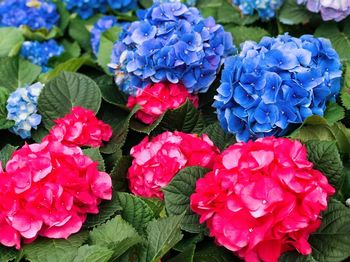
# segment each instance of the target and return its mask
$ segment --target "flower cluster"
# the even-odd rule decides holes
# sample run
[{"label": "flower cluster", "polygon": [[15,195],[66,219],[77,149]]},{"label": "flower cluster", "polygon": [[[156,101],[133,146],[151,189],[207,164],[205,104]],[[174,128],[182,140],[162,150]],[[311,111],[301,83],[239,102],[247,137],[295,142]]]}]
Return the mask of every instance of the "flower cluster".
[{"label": "flower cluster", "polygon": [[139,13],[139,20],[124,27],[118,41],[113,48],[110,67],[116,73],[116,82],[120,89],[129,94],[135,94],[137,89],[146,87],[150,83],[155,83],[167,81],[174,83],[182,83],[191,93],[206,92],[213,81],[225,57],[234,52],[231,34],[225,32],[221,25],[217,25],[212,17],[204,19],[196,8],[189,8],[180,3],[165,3],[163,4],[155,4],[150,8]]},{"label": "flower cluster", "polygon": [[79,107],[73,107],[70,114],[68,114],[62,118],[55,120],[56,125],[51,129],[50,134],[43,140],[54,141],[58,141],[65,145],[70,146],[87,146],[98,147],[102,145],[103,141],[109,141],[112,135],[112,128],[107,124],[102,121],[97,119],[93,111],[89,110]]},{"label": "flower cluster", "polygon": [[20,56],[30,61],[30,62],[35,64],[41,66],[43,73],[47,72],[51,69],[48,65],[49,61],[51,58],[60,56],[64,51],[64,47],[63,46],[58,44],[55,40],[52,39],[44,42],[32,41],[25,41],[22,45],[22,47],[20,51]]},{"label": "flower cluster", "polygon": [[181,84],[162,83],[158,83],[153,85],[149,85],[143,89],[138,89],[135,96],[129,96],[127,106],[128,108],[132,108],[137,105],[141,105],[141,109],[137,111],[135,117],[139,119],[146,124],[150,124],[157,120],[163,113],[170,109],[175,109],[179,107],[185,103],[188,98],[196,108],[199,104],[199,99],[197,95],[189,94],[187,89]]},{"label": "flower cluster", "polygon": [[126,12],[137,8],[137,0],[63,0],[68,10],[77,13],[81,18],[86,19],[92,16],[98,12],[102,13],[106,13],[108,9],[110,9],[121,12]]},{"label": "flower cluster", "polygon": [[188,166],[201,166],[207,168],[212,168],[213,162],[218,153],[218,149],[213,144],[207,135],[198,136],[193,134],[187,134],[175,131],[174,133],[169,132],[165,132],[155,137],[150,142],[147,136],[140,144],[131,149],[131,154],[134,158],[131,166],[128,171],[129,186],[131,191],[136,195],[147,197],[156,197],[162,199],[163,195],[161,188],[165,187],[180,170]]},{"label": "flower cluster", "polygon": [[117,25],[117,18],[113,16],[103,16],[95,23],[92,30],[91,31],[91,45],[94,55],[97,57],[99,49],[101,36],[104,32],[113,27]]},{"label": "flower cluster", "polygon": [[58,142],[50,142],[46,141],[39,144],[26,145],[14,153],[6,166],[6,171],[0,173],[0,243],[7,246],[14,246],[19,250],[22,238],[27,243],[35,240],[36,236],[43,236],[51,238],[67,238],[81,229],[88,213],[98,214],[98,206],[102,199],[111,199],[112,191],[112,184],[110,176],[104,172],[98,172],[97,163],[92,161],[89,157],[83,155],[82,150],[77,147],[68,147]]},{"label": "flower cluster", "polygon": [[268,20],[276,16],[276,11],[281,7],[284,1],[285,0],[232,0],[232,4],[238,6],[241,11],[244,15],[253,15],[255,11],[258,13],[259,17],[263,19],[264,20]]},{"label": "flower cluster", "polygon": [[199,214],[201,223],[206,222],[210,232],[210,236],[215,237],[216,242],[235,252],[246,261],[254,261],[277,262],[281,253],[295,249],[304,255],[312,253],[308,239],[309,235],[317,230],[321,223],[319,213],[327,208],[327,198],[336,191],[329,185],[326,177],[320,172],[312,168],[313,164],[307,160],[307,152],[300,142],[287,139],[270,137],[258,139],[256,142],[238,143],[225,150],[215,162],[213,171],[197,181],[195,192],[190,198],[192,210]]},{"label": "flower cluster", "polygon": [[19,136],[24,139],[31,137],[31,130],[32,128],[36,129],[41,122],[41,116],[37,112],[38,98],[44,85],[38,82],[30,86],[19,88],[15,91],[11,93],[7,101],[6,108],[8,112],[7,119],[15,121],[14,126],[10,128],[10,132],[11,131]]},{"label": "flower cluster", "polygon": [[19,27],[24,25],[29,27],[31,30],[44,29],[51,30],[53,26],[57,24],[60,17],[55,4],[45,0],[5,0],[0,3],[0,27]]},{"label": "flower cluster", "polygon": [[195,6],[197,1],[198,0],[153,0],[153,3],[159,4],[166,3],[174,3],[181,2],[185,3],[189,6]]},{"label": "flower cluster", "polygon": [[297,0],[298,5],[299,4],[305,4],[308,10],[315,13],[321,13],[322,19],[325,21],[333,20],[338,21],[340,21],[344,19],[350,15],[350,1],[348,0]]},{"label": "flower cluster", "polygon": [[340,89],[341,75],[341,65],[338,55],[331,45],[329,40],[314,37],[306,34],[300,38],[295,38],[288,35],[283,35],[276,38],[264,37],[259,44],[249,41],[242,44],[242,51],[239,56],[228,58],[223,72],[220,86],[217,90],[218,94],[213,105],[217,110],[218,117],[224,129],[235,134],[238,140],[247,141],[248,139],[273,135],[280,136],[288,132],[292,125],[301,123],[308,117],[312,115],[323,115],[328,101],[334,101]]}]

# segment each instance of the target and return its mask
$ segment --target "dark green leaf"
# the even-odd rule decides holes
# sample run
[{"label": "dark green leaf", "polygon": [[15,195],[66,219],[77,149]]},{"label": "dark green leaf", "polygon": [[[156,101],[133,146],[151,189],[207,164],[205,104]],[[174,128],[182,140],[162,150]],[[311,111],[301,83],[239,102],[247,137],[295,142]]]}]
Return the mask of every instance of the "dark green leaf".
[{"label": "dark green leaf", "polygon": [[179,215],[186,213],[181,223],[181,228],[186,231],[193,233],[197,233],[205,231],[205,227],[199,224],[199,219],[198,215],[193,212],[190,208],[190,197],[193,193],[195,188],[196,182],[199,178],[203,177],[208,171],[207,169],[199,167],[186,167],[178,172],[176,176],[172,180],[166,187],[162,189],[164,193],[165,206],[167,211],[170,216]]},{"label": "dark green leaf", "polygon": [[72,262],[77,253],[79,247],[87,240],[88,236],[87,232],[81,232],[70,237],[66,240],[62,239],[53,239],[43,238],[37,239],[34,243],[27,245],[23,246],[23,252],[24,256],[28,261],[35,262],[63,262]]},{"label": "dark green leaf", "polygon": [[13,126],[15,122],[7,119],[8,112],[6,108],[7,102],[9,95],[9,90],[5,88],[1,87],[0,88],[0,129],[7,129]]},{"label": "dark green leaf", "polygon": [[114,81],[113,78],[105,75],[96,79],[96,82],[100,88],[102,95],[102,96],[105,101],[114,105],[126,107],[127,99],[126,95],[119,90]]},{"label": "dark green leaf", "polygon": [[93,80],[86,76],[81,74],[75,73],[64,72],[47,83],[40,94],[38,104],[39,110],[43,118],[43,122],[48,129],[53,125],[53,120],[62,117],[71,111],[71,107],[79,106],[97,112],[99,109],[101,102],[101,94],[97,85]]},{"label": "dark green leaf", "polygon": [[122,207],[121,216],[137,230],[140,235],[145,235],[145,228],[147,225],[154,217],[152,210],[142,199],[130,194],[126,193],[117,193],[118,203]]},{"label": "dark green leaf", "polygon": [[14,260],[18,255],[18,250],[17,252],[14,248],[10,248],[0,245],[0,262],[8,262]]},{"label": "dark green leaf", "polygon": [[207,243],[209,244],[206,244],[202,247],[200,249],[196,250],[193,261],[196,262],[228,262],[241,261],[237,258],[235,259],[230,251],[222,247],[217,246],[213,244]]},{"label": "dark green leaf", "polygon": [[217,147],[221,150],[223,150],[228,146],[235,143],[235,137],[231,134],[227,133],[223,130],[218,122],[216,122],[212,124],[203,129],[202,134],[207,134],[209,137]]},{"label": "dark green leaf", "polygon": [[235,44],[237,44],[237,46],[242,43],[248,40],[258,42],[265,36],[269,36],[269,33],[264,29],[257,27],[236,26],[228,25],[229,26],[225,26],[225,30],[232,33],[234,40]]},{"label": "dark green leaf", "polygon": [[343,178],[343,166],[342,161],[335,142],[333,141],[309,141],[305,144],[307,145],[308,158],[310,162],[314,163],[314,167],[326,175],[329,181],[334,187],[338,189],[342,182]]},{"label": "dark green leaf", "polygon": [[0,59],[0,86],[7,88],[10,91],[14,91],[19,87],[23,87],[26,85],[33,83],[40,73],[42,68],[18,57],[13,58],[4,58]]},{"label": "dark green leaf", "polygon": [[0,57],[3,57],[16,55],[21,47],[22,43],[24,39],[21,32],[18,28],[10,27],[4,27],[0,28],[0,36],[4,36],[0,38]]},{"label": "dark green leaf", "polygon": [[313,249],[312,256],[316,262],[337,262],[342,261],[350,256],[350,209],[346,207],[341,203],[335,200],[331,200],[326,211],[322,217],[322,222],[321,226],[316,233],[315,233],[310,237],[309,241]]},{"label": "dark green leaf", "polygon": [[301,5],[298,5],[296,1],[294,0],[286,0],[284,4],[280,10],[280,11],[278,19],[283,23],[288,25],[303,24],[308,22],[310,18],[311,14],[311,13],[306,10],[305,6]]},{"label": "dark green leaf", "polygon": [[78,249],[77,255],[74,259],[73,262],[108,262],[112,258],[114,251],[106,247],[95,245],[91,246],[85,245]]},{"label": "dark green leaf", "polygon": [[11,157],[13,153],[17,148],[9,144],[6,145],[1,149],[0,154],[0,161],[3,168],[4,168]]},{"label": "dark green leaf", "polygon": [[91,158],[93,161],[98,162],[98,169],[101,171],[105,171],[105,165],[104,160],[99,150],[99,148],[88,148],[83,150],[84,155],[85,155]]},{"label": "dark green leaf", "polygon": [[114,251],[113,258],[117,258],[121,255],[131,247],[141,242],[141,237],[137,233],[134,228],[121,218],[121,216],[116,216],[116,217],[102,225],[95,228],[90,232],[90,239],[92,244],[107,247]]},{"label": "dark green leaf", "polygon": [[83,57],[76,58],[72,58],[60,64],[59,64],[52,70],[47,73],[40,75],[39,79],[41,83],[46,83],[54,78],[59,76],[62,72],[75,72],[79,70],[82,66],[90,61],[90,59],[86,56],[81,56]]},{"label": "dark green leaf", "polygon": [[192,262],[193,260],[195,248],[197,246],[193,245],[191,246],[175,257],[169,260],[169,262]]},{"label": "dark green leaf", "polygon": [[324,117],[330,125],[334,124],[334,123],[343,119],[345,115],[345,113],[344,108],[340,106],[336,103],[330,102],[332,103],[329,103],[325,111]]},{"label": "dark green leaf", "polygon": [[118,200],[117,192],[113,192],[111,200],[107,200],[103,201],[102,202],[99,206],[99,213],[97,214],[89,214],[85,223],[84,222],[84,227],[87,228],[92,228],[100,225],[104,223],[115,215],[117,214],[117,212],[122,210],[122,208],[119,203],[119,198]]},{"label": "dark green leaf", "polygon": [[113,188],[119,191],[123,191],[127,189],[127,181],[126,177],[128,169],[131,165],[132,160],[130,156],[122,156],[120,160],[118,160],[115,166],[111,172],[112,179],[113,183]]},{"label": "dark green leaf", "polygon": [[147,229],[148,241],[141,251],[140,256],[139,262],[157,262],[174,246],[181,240],[183,236],[180,229],[180,224],[183,216],[173,216],[175,217],[164,218],[152,221],[148,223]]}]

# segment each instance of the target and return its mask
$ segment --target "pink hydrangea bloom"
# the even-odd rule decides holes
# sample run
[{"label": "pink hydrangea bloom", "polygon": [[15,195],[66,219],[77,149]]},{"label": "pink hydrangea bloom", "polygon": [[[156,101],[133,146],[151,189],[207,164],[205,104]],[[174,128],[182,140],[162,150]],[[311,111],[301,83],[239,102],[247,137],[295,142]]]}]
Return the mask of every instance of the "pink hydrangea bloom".
[{"label": "pink hydrangea bloom", "polygon": [[163,194],[161,189],[170,183],[171,179],[175,176],[178,171],[187,166],[201,166],[207,168],[212,168],[213,162],[219,151],[214,145],[207,135],[198,136],[193,134],[187,134],[180,132],[164,132],[151,140],[147,137],[139,144],[131,149],[131,154],[134,158],[132,165],[128,171],[128,175],[130,190],[136,195],[147,197],[155,197],[163,199]]},{"label": "pink hydrangea bloom", "polygon": [[73,107],[70,114],[67,114],[65,117],[55,120],[56,125],[51,129],[50,134],[44,139],[52,141],[59,141],[66,145],[89,146],[96,147],[101,146],[103,141],[109,141],[112,135],[112,128],[107,124],[102,121],[97,119],[93,111],[79,107]]},{"label": "pink hydrangea bloom", "polygon": [[327,198],[336,191],[328,184],[327,178],[320,172],[314,169],[312,163],[307,160],[307,153],[305,148],[300,142],[287,139],[268,137],[252,142],[234,144],[223,152],[214,164],[213,170],[197,181],[195,192],[191,197],[191,207],[193,211],[200,215],[200,223],[206,222],[211,234],[215,239],[217,243],[233,251],[248,262],[277,262],[280,255],[284,252],[295,249],[302,254],[306,255],[311,253],[311,248],[308,242],[309,235],[317,230],[321,223],[319,213],[327,208]]},{"label": "pink hydrangea bloom", "polygon": [[81,229],[88,213],[98,214],[98,206],[102,199],[110,200],[112,196],[112,184],[110,176],[106,173],[98,171],[97,167],[98,163],[94,162],[88,157],[83,155],[82,150],[78,147],[67,146],[57,142],[45,141],[39,144],[26,145],[14,152],[7,164],[5,172],[0,171],[0,243],[7,246],[14,246],[19,250],[22,238],[25,243],[33,241],[38,235],[53,238],[67,238]]},{"label": "pink hydrangea bloom", "polygon": [[163,83],[155,83],[157,84],[149,85],[143,89],[138,89],[135,96],[129,96],[127,106],[128,108],[132,108],[137,105],[141,105],[141,109],[136,113],[135,117],[139,119],[146,124],[150,124],[157,120],[163,113],[170,109],[175,109],[179,107],[185,103],[187,98],[191,101],[195,107],[198,107],[199,102],[198,95],[190,94],[186,88],[181,84]]}]

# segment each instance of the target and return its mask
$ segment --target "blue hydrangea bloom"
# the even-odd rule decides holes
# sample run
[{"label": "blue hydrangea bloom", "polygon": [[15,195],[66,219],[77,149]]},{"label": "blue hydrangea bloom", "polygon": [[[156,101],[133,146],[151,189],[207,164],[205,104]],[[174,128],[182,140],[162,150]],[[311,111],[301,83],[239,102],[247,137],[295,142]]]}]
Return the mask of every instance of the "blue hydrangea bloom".
[{"label": "blue hydrangea bloom", "polygon": [[48,30],[51,30],[53,26],[57,24],[60,17],[55,4],[49,1],[41,0],[5,0],[0,3],[0,27],[19,27],[25,25],[34,30],[45,28]]},{"label": "blue hydrangea bloom", "polygon": [[60,56],[64,51],[64,47],[63,46],[58,44],[55,40],[52,39],[44,42],[32,41],[27,41],[23,42],[22,47],[20,51],[20,56],[34,64],[38,65],[42,67],[42,71],[45,72],[49,71],[51,68],[48,67],[48,63],[51,58],[54,57]]},{"label": "blue hydrangea bloom", "polygon": [[249,40],[243,44],[241,53],[226,60],[224,69],[222,73],[221,84],[217,90],[218,94],[214,97],[215,101],[213,105],[216,109],[218,118],[222,126],[226,131],[236,134],[237,140],[242,141],[268,136],[282,136],[289,132],[308,117],[312,115],[323,116],[327,102],[334,101],[341,87],[341,64],[338,55],[328,39],[316,38],[310,35],[305,35],[299,38],[295,38],[286,34],[276,38],[264,37],[258,44]]},{"label": "blue hydrangea bloom", "polygon": [[123,27],[123,31],[114,46],[112,53],[110,67],[116,75],[116,82],[120,89],[126,93],[131,94],[135,93],[138,88],[144,88],[147,84],[168,81],[172,83],[182,82],[191,93],[206,92],[211,84],[215,79],[217,73],[225,58],[235,52],[231,34],[224,31],[223,26],[216,24],[212,17],[204,18],[200,15],[199,10],[195,8],[189,8],[181,3],[166,3],[162,4],[155,4],[147,10],[139,11],[139,20]]},{"label": "blue hydrangea bloom", "polygon": [[98,54],[99,46],[100,44],[100,40],[102,33],[115,26],[118,25],[117,20],[114,16],[105,16],[101,18],[94,24],[92,31],[91,29],[91,44],[93,52],[95,55],[96,57]]},{"label": "blue hydrangea bloom", "polygon": [[41,115],[36,112],[38,112],[37,108],[38,104],[38,98],[44,85],[39,82],[29,86],[22,88],[18,88],[17,90],[10,94],[9,98],[8,98],[6,107],[8,112],[7,119],[15,121],[15,125],[9,129],[10,131],[18,135],[23,139],[30,138],[31,136],[31,130],[32,128],[36,129],[41,122]]},{"label": "blue hydrangea bloom", "polygon": [[258,13],[259,17],[263,19],[264,20],[268,20],[276,16],[276,11],[281,7],[284,1],[285,0],[232,0],[232,4],[238,6],[241,11],[244,15],[252,15],[256,12]]},{"label": "blue hydrangea bloom", "polygon": [[105,13],[108,9],[112,9],[119,12],[126,12],[137,8],[137,0],[62,0],[66,4],[66,8],[70,11],[77,13],[81,18],[86,19],[92,16],[96,13]]},{"label": "blue hydrangea bloom", "polygon": [[185,3],[189,6],[195,6],[197,1],[195,0],[153,0],[153,3],[161,4],[162,3],[172,3],[181,2]]}]

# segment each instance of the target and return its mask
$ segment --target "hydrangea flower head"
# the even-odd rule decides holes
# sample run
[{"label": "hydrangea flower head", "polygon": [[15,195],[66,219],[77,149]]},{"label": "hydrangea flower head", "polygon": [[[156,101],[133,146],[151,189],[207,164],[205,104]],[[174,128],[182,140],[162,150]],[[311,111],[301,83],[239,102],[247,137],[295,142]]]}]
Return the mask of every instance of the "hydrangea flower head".
[{"label": "hydrangea flower head", "polygon": [[122,12],[126,12],[137,8],[137,0],[62,0],[66,4],[66,8],[70,11],[77,13],[81,18],[86,19],[92,16],[96,13],[106,13],[108,9],[112,9],[116,11]]},{"label": "hydrangea flower head", "polygon": [[70,146],[85,146],[98,147],[102,145],[103,141],[108,142],[112,135],[112,127],[102,121],[97,119],[93,111],[78,106],[72,108],[70,113],[63,117],[54,121],[56,125],[50,130],[50,134],[43,140],[54,141],[58,141],[65,145]]},{"label": "hydrangea flower head", "polygon": [[155,137],[150,142],[147,136],[141,143],[131,149],[131,154],[134,158],[131,166],[128,171],[129,186],[131,191],[136,195],[147,197],[154,197],[163,199],[162,188],[169,184],[173,177],[182,169],[188,166],[201,166],[207,168],[212,168],[213,162],[219,151],[214,145],[207,135],[200,136],[192,134],[187,134],[176,131],[172,133],[167,131]]},{"label": "hydrangea flower head", "polygon": [[273,135],[278,136],[283,135],[295,126],[294,124],[300,124],[308,117],[312,115],[323,115],[328,101],[335,101],[336,96],[339,92],[342,72],[339,57],[329,40],[314,37],[310,35],[305,35],[299,38],[295,38],[288,35],[283,35],[276,38],[264,37],[259,44],[249,41],[242,44],[242,51],[239,56],[228,58],[222,74],[221,83],[213,105],[217,111],[218,118],[222,126],[226,131],[236,134],[237,140],[242,141]]},{"label": "hydrangea flower head", "polygon": [[85,156],[79,147],[69,147],[57,142],[45,141],[39,144],[26,145],[14,152],[7,164],[5,172],[0,172],[0,243],[9,246],[14,246],[19,250],[22,239],[27,243],[35,240],[38,235],[50,238],[67,238],[72,234],[78,232],[86,219],[88,213],[98,214],[98,206],[102,199],[110,200],[112,195],[112,184],[110,176],[106,173],[98,171],[97,167],[98,163]]},{"label": "hydrangea flower head", "polygon": [[276,16],[276,11],[281,7],[284,1],[285,0],[232,0],[232,4],[238,6],[241,11],[244,15],[253,15],[255,11],[256,12],[258,13],[259,17],[263,19],[264,20],[268,20]]},{"label": "hydrangea flower head", "polygon": [[197,95],[189,94],[187,89],[183,85],[179,84],[163,83],[158,83],[153,85],[149,85],[143,89],[138,89],[135,96],[129,96],[127,106],[128,108],[132,108],[137,105],[141,105],[141,109],[136,112],[135,117],[139,119],[146,124],[150,124],[157,120],[160,116],[168,110],[175,109],[179,107],[185,103],[188,98],[196,108],[199,104],[199,99]]},{"label": "hydrangea flower head", "polygon": [[182,2],[188,5],[189,6],[195,6],[197,1],[195,0],[153,0],[153,3],[157,4],[168,3],[180,3]]},{"label": "hydrangea flower head", "polygon": [[44,85],[38,82],[30,86],[19,88],[15,91],[11,93],[7,101],[6,108],[8,112],[7,119],[15,121],[14,126],[9,130],[18,135],[23,139],[31,137],[31,129],[36,129],[41,122],[41,116],[38,112],[37,108],[38,104],[38,98]]},{"label": "hydrangea flower head", "polygon": [[203,18],[197,8],[189,8],[181,3],[165,3],[163,4],[155,4],[147,10],[139,12],[139,20],[124,27],[118,41],[114,46],[112,53],[110,66],[116,76],[116,83],[123,92],[130,94],[135,94],[137,89],[146,87],[149,83],[170,82],[175,84],[182,83],[191,93],[206,92],[215,78],[218,71],[226,56],[232,54],[235,50],[232,44],[232,37],[230,33],[225,32],[222,26],[217,24],[212,17]]},{"label": "hydrangea flower head", "polygon": [[318,229],[321,223],[320,212],[326,210],[328,197],[335,193],[335,189],[329,185],[326,177],[317,170],[313,169],[313,164],[307,160],[306,148],[299,142],[283,138],[268,137],[245,143],[238,143],[229,147],[216,159],[213,170],[197,181],[195,191],[190,198],[190,205],[193,211],[199,214],[201,223],[206,222],[210,232],[210,236],[214,237],[217,243],[234,252],[246,261],[254,261],[277,262],[281,254],[295,249],[303,255],[310,254],[312,250],[308,241],[309,236]]},{"label": "hydrangea flower head", "polygon": [[23,42],[22,47],[20,51],[20,56],[34,64],[35,64],[41,67],[43,72],[47,72],[52,69],[48,65],[49,61],[51,58],[60,56],[64,51],[64,47],[61,45],[59,45],[55,40],[51,39],[45,42],[31,41],[27,41]]},{"label": "hydrangea flower head", "polygon": [[322,19],[325,21],[335,20],[336,21],[340,21],[344,19],[350,15],[350,1],[348,0],[296,0],[298,4],[305,4],[308,10],[315,13],[321,13]]},{"label": "hydrangea flower head", "polygon": [[97,57],[99,49],[100,43],[101,35],[106,31],[111,28],[117,25],[117,18],[113,16],[103,16],[95,23],[92,30],[91,31],[91,44],[93,52]]},{"label": "hydrangea flower head", "polygon": [[55,4],[50,1],[42,0],[5,0],[0,2],[0,27],[19,27],[24,25],[28,27],[33,30],[41,29],[45,28],[49,31],[59,22],[60,17]]}]

